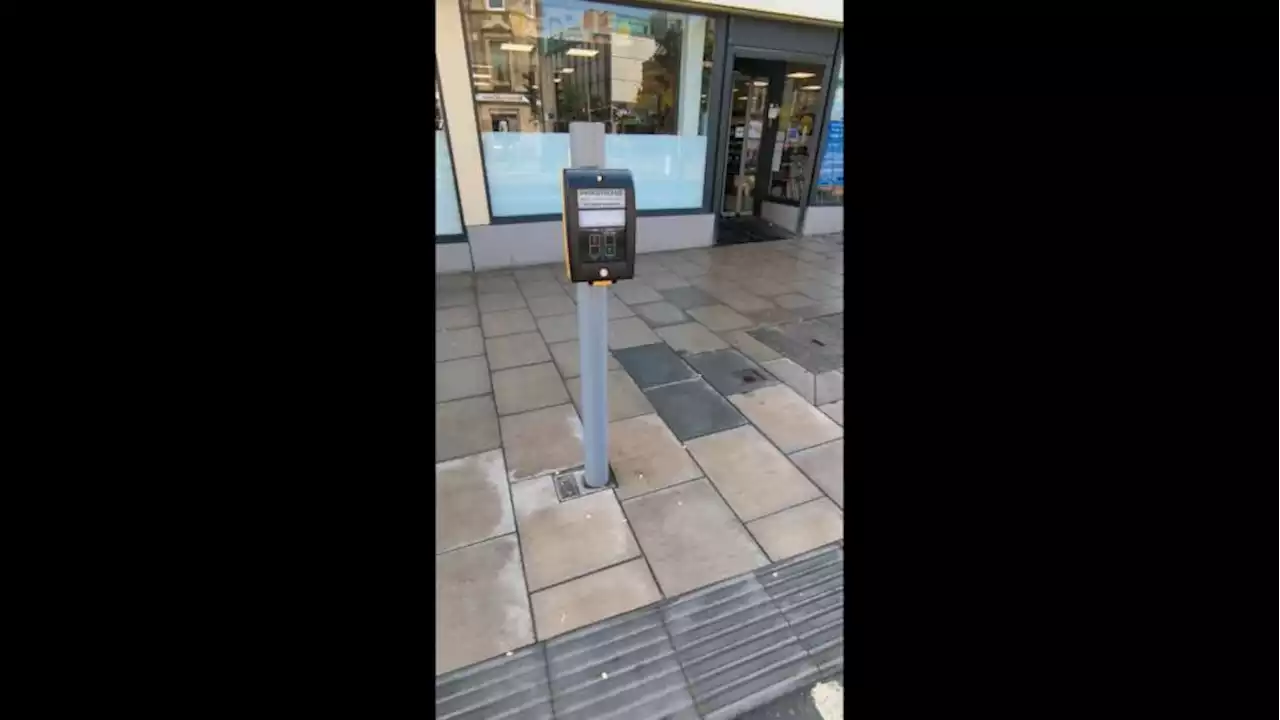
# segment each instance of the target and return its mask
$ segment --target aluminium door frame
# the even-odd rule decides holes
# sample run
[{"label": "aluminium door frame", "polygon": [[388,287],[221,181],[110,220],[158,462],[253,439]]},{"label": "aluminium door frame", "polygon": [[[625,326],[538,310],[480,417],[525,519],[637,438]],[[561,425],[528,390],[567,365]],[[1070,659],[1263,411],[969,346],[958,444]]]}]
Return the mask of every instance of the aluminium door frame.
[{"label": "aluminium door frame", "polygon": [[[721,86],[718,91],[722,116],[717,124],[715,161],[716,179],[711,209],[714,215],[718,218],[723,209],[728,136],[730,131],[731,109],[732,72],[738,57],[765,60],[802,63],[822,66],[824,80],[814,126],[820,134],[818,139],[820,147],[825,139],[825,124],[831,98],[831,84],[835,55],[778,50],[730,44],[727,48],[723,71],[720,78]],[[800,235],[811,192],[807,191],[800,198],[796,234]],[[810,191],[817,169],[817,163],[811,161],[806,178]]]}]

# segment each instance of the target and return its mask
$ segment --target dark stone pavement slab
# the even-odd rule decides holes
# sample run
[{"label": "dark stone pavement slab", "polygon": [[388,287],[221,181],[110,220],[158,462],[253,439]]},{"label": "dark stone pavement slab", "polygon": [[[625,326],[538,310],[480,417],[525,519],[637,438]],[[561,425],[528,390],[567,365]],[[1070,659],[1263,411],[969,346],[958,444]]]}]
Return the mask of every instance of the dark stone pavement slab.
[{"label": "dark stone pavement slab", "polygon": [[696,379],[646,390],[645,394],[661,418],[681,442],[744,425],[748,422],[732,404],[703,380]]}]

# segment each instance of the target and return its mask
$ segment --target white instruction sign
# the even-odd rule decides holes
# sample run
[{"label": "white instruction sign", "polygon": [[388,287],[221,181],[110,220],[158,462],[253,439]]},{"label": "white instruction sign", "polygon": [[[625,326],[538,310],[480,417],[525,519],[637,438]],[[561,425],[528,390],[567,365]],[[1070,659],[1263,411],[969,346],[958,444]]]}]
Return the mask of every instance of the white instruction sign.
[{"label": "white instruction sign", "polygon": [[597,189],[578,189],[578,210],[601,209],[624,209],[626,205],[625,190],[620,188],[601,188]]}]

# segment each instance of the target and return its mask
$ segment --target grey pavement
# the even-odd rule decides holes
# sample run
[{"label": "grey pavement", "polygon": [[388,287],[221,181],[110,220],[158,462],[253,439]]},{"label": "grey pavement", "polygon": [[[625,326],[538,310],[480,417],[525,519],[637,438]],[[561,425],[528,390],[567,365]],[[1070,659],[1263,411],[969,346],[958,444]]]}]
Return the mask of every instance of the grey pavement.
[{"label": "grey pavement", "polygon": [[611,291],[609,331],[609,458],[617,486],[563,497],[556,475],[583,464],[575,295],[560,265],[436,277],[436,675],[524,654],[537,644],[555,643],[607,620],[650,608],[843,540],[843,236],[829,236],[639,255],[634,279],[620,282]]}]

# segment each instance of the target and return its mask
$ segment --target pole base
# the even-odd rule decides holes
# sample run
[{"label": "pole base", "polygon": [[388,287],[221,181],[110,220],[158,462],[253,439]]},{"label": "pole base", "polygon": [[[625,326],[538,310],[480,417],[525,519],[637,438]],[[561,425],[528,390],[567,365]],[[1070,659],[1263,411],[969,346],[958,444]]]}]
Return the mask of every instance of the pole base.
[{"label": "pole base", "polygon": [[558,499],[563,502],[590,494],[599,491],[617,488],[617,481],[611,464],[608,468],[609,472],[609,480],[604,486],[597,488],[588,486],[585,481],[586,477],[585,465],[556,473],[553,477],[553,483]]}]

